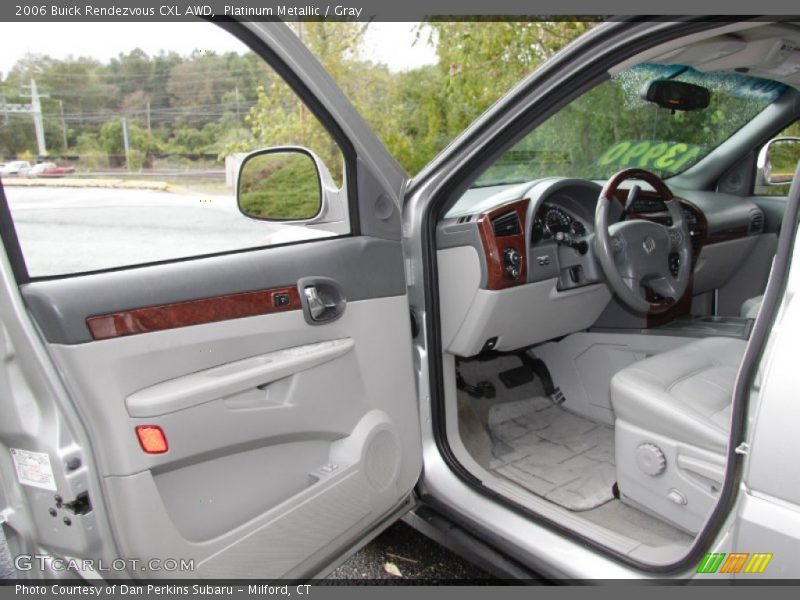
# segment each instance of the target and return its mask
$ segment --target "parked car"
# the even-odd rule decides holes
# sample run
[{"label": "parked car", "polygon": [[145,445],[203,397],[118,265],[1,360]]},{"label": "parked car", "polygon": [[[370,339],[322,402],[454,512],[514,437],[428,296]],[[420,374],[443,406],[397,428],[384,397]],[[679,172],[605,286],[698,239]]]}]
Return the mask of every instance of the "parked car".
[{"label": "parked car", "polygon": [[[305,578],[326,573],[352,548],[400,518],[505,576],[596,580],[637,577],[718,580],[800,577],[800,496],[796,342],[800,329],[800,268],[791,261],[800,210],[799,176],[788,192],[757,164],[784,166],[795,141],[774,136],[800,119],[800,80],[796,75],[797,28],[758,20],[734,22],[699,18],[677,22],[637,20],[600,24],[540,67],[491,108],[416,177],[409,179],[301,41],[283,23],[224,23],[283,74],[344,151],[347,184],[337,187],[318,155],[299,147],[268,148],[248,155],[240,168],[237,196],[243,215],[315,227],[343,197],[350,211],[335,215],[348,234],[67,276],[29,277],[22,246],[10,226],[1,229],[7,260],[0,261],[1,441],[12,459],[0,461],[1,509],[17,556],[141,562],[103,576],[157,579],[177,576],[154,561],[182,559],[186,577]],[[277,174],[293,173],[292,204],[275,205]],[[36,563],[15,560],[21,576],[40,577]],[[781,149],[770,161],[756,157]]]},{"label": "parked car", "polygon": [[24,176],[31,168],[29,161],[12,161],[5,164],[0,169],[0,175],[5,176],[13,175],[20,176]]},{"label": "parked car", "polygon": [[75,167],[61,167],[53,162],[42,162],[36,164],[27,171],[26,176],[31,178],[42,177],[61,177],[75,172]]}]

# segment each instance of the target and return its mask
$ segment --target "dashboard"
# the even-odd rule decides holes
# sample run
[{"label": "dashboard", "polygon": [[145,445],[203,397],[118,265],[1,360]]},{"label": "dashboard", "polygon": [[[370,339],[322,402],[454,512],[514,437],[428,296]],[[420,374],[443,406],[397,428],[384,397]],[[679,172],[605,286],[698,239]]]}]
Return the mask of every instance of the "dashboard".
[{"label": "dashboard", "polygon": [[[444,338],[453,354],[471,356],[488,349],[511,350],[593,327],[611,301],[611,294],[594,252],[594,216],[601,186],[598,182],[568,178],[552,178],[525,183],[468,190],[437,225],[437,243]],[[735,245],[737,241],[750,241],[763,231],[764,213],[750,200],[720,193],[671,190],[680,203],[692,243],[693,283],[680,303],[665,318],[670,319],[690,311],[692,295],[715,289],[725,273],[732,273],[747,253],[748,243]],[[620,189],[610,211],[610,222],[639,218],[671,226],[671,218],[663,199],[645,186],[623,216],[628,189]],[[640,328],[657,325],[648,318],[642,318]],[[677,272],[678,266],[670,256],[670,268]]]}]

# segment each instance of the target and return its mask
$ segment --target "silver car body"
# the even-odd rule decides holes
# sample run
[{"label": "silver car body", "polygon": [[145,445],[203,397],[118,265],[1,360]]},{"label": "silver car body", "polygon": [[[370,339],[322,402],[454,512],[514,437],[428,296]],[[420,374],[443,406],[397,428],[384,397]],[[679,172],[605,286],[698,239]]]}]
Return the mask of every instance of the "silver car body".
[{"label": "silver car body", "polygon": [[[407,445],[421,442],[423,469],[414,498],[431,501],[468,531],[542,576],[569,579],[621,579],[635,577],[693,577],[703,552],[766,551],[774,553],[772,576],[797,577],[796,557],[800,549],[800,482],[794,475],[793,457],[800,453],[800,441],[790,428],[800,420],[800,405],[795,400],[793,346],[800,310],[792,301],[800,283],[797,268],[790,271],[784,292],[777,268],[755,330],[766,336],[766,349],[752,347],[750,362],[757,371],[754,386],[741,373],[734,406],[747,410],[743,437],[730,445],[728,481],[734,501],[710,517],[706,531],[698,537],[686,560],[661,567],[639,563],[611,554],[564,527],[527,514],[468,483],[454,471],[441,438],[434,401],[437,373],[431,371],[437,346],[431,335],[438,321],[432,313],[436,297],[432,275],[431,203],[456,183],[461,166],[481,156],[490,144],[512,133],[526,114],[540,120],[567,95],[590,86],[617,64],[650,47],[677,37],[697,35],[720,25],[698,19],[680,23],[658,22],[617,22],[598,26],[531,75],[488,111],[411,181],[311,54],[286,26],[274,23],[245,23],[241,27],[267,45],[338,124],[374,181],[359,189],[387,197],[401,216],[407,301],[422,331],[412,342],[419,432],[405,432]],[[113,535],[120,525],[114,514],[125,501],[122,486],[110,495],[107,482],[102,482],[98,463],[104,460],[69,398],[74,381],[65,384],[15,282],[10,261],[5,254],[0,257],[3,371],[6,383],[24,371],[42,412],[57,414],[58,437],[49,451],[62,460],[81,455],[84,463],[77,476],[67,479],[75,489],[89,489],[94,507],[91,536],[83,545],[71,546],[57,534],[43,535],[47,501],[32,505],[17,485],[5,485],[0,504],[19,541],[17,548],[45,547],[66,554],[73,548],[109,561],[121,555],[120,544],[132,543]],[[369,526],[353,526],[353,534],[336,535],[335,543],[310,560],[288,563],[283,575],[302,576],[323,572],[414,505],[405,494],[369,516]],[[16,418],[4,421],[4,436],[37,427]],[[403,348],[387,349],[384,360],[403,364]],[[14,478],[10,462],[3,457],[3,480]],[[279,555],[285,547],[271,549]]]}]

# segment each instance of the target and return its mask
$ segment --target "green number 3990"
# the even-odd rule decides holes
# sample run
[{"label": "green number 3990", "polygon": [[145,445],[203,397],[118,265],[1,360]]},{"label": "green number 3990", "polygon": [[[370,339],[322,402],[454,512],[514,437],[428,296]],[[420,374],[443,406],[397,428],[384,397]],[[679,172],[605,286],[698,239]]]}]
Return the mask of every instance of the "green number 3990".
[{"label": "green number 3990", "polygon": [[622,167],[634,167],[655,169],[664,172],[675,173],[679,172],[702,156],[702,147],[680,142],[665,142],[645,140],[643,141],[625,141],[615,144],[606,151],[597,161],[599,166],[616,165]]}]

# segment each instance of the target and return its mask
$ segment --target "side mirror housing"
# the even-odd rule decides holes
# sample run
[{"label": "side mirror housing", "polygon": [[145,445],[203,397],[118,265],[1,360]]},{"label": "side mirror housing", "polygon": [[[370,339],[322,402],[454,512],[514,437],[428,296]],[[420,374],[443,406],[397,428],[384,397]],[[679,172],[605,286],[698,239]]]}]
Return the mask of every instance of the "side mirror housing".
[{"label": "side mirror housing", "polygon": [[284,146],[261,149],[250,153],[242,159],[238,172],[236,192],[237,203],[241,213],[250,218],[274,222],[312,226],[316,225],[334,233],[347,233],[339,229],[346,229],[347,209],[343,191],[336,186],[327,168],[319,157],[307,148],[296,146]]},{"label": "side mirror housing", "polygon": [[756,189],[771,186],[787,185],[791,182],[800,159],[800,137],[779,137],[771,140],[761,148],[757,158],[757,174]]}]

